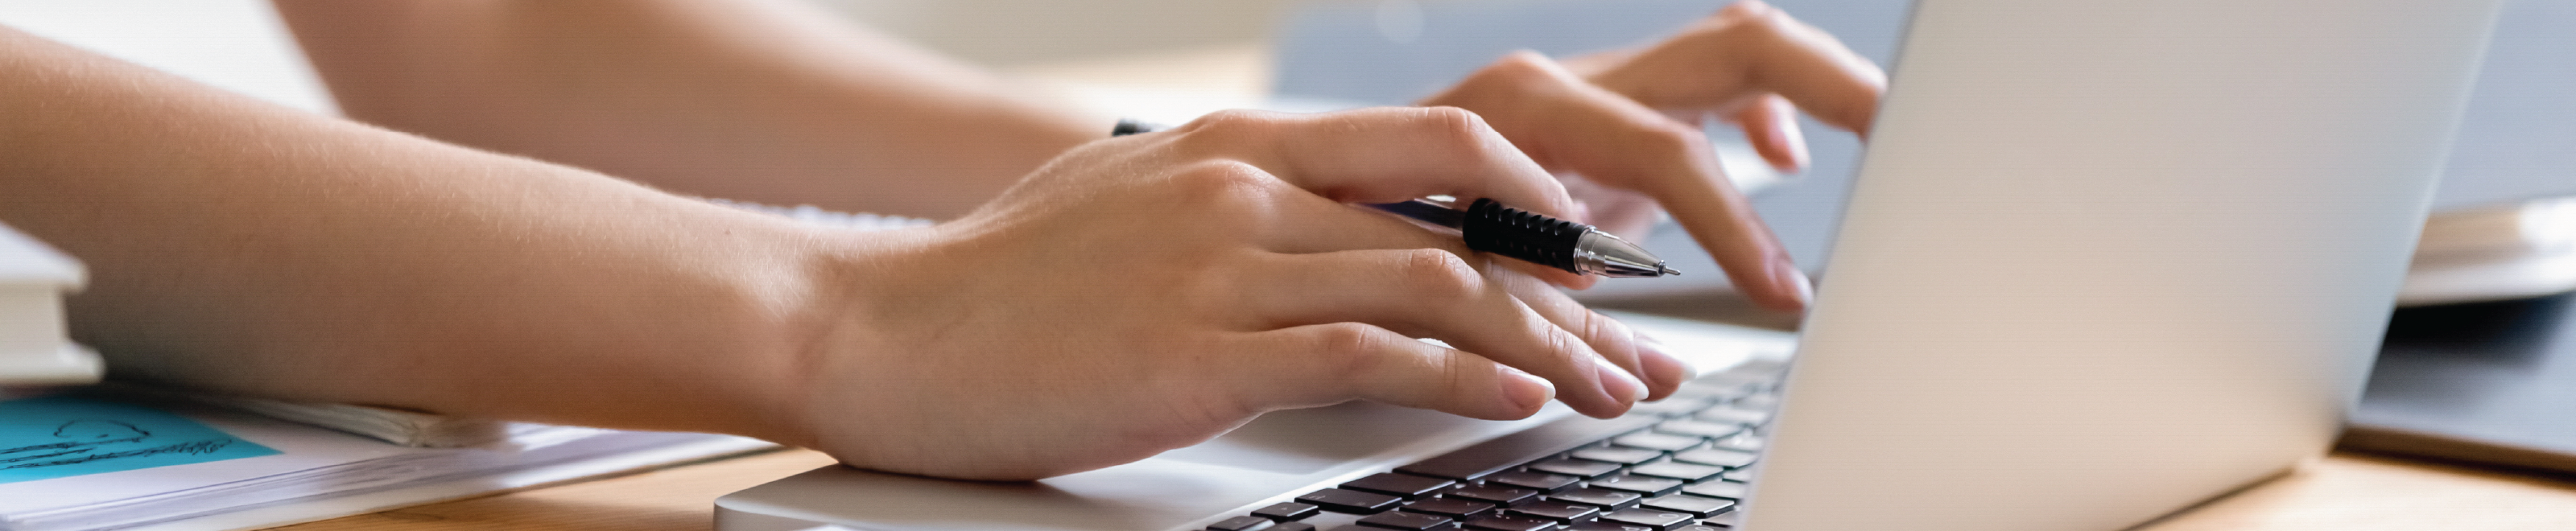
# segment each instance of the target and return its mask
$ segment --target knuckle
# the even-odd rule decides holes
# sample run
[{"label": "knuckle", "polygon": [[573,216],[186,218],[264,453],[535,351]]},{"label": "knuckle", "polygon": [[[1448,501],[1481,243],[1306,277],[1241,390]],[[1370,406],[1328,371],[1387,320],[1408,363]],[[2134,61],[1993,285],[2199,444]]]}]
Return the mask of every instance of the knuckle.
[{"label": "knuckle", "polygon": [[1577,334],[1588,341],[1598,341],[1610,338],[1610,330],[1614,322],[1599,313],[1586,310],[1580,313],[1580,330]]},{"label": "knuckle", "polygon": [[1228,204],[1248,198],[1260,197],[1275,179],[1260,168],[1241,161],[1219,159],[1193,163],[1176,172],[1172,178],[1176,190],[1183,194],[1186,205]]},{"label": "knuckle", "polygon": [[1358,323],[1336,323],[1319,326],[1313,335],[1314,349],[1327,365],[1327,372],[1339,377],[1350,377],[1368,372],[1374,365],[1379,352],[1389,346],[1388,334],[1375,327]]},{"label": "knuckle", "polygon": [[1485,276],[1462,257],[1447,251],[1436,249],[1413,249],[1403,251],[1399,268],[1401,279],[1418,290],[1427,298],[1454,303],[1473,299],[1485,291]]},{"label": "knuckle", "polygon": [[1251,134],[1258,134],[1269,129],[1280,120],[1280,114],[1262,111],[1238,109],[1229,109],[1206,114],[1186,124],[1181,128],[1192,132],[1224,137]]},{"label": "knuckle", "polygon": [[1705,133],[1696,127],[1679,123],[1658,123],[1643,124],[1639,132],[1640,140],[1639,144],[1651,153],[1659,157],[1669,158],[1691,156],[1703,151],[1712,149]]},{"label": "knuckle", "polygon": [[1767,8],[1746,11],[1725,21],[1717,32],[1741,45],[1752,45],[1759,43],[1785,40],[1792,32],[1795,21],[1780,10]]},{"label": "knuckle", "polygon": [[1434,135],[1445,140],[1481,143],[1492,130],[1482,117],[1471,111],[1457,107],[1440,106],[1421,109],[1421,123]]},{"label": "knuckle", "polygon": [[1459,397],[1474,396],[1478,394],[1477,388],[1483,386],[1484,379],[1478,376],[1475,369],[1482,368],[1480,364],[1472,363],[1458,355],[1442,356],[1432,363],[1438,365],[1434,368],[1438,376],[1440,397]]},{"label": "knuckle", "polygon": [[1588,364],[1586,357],[1594,355],[1588,347],[1571,333],[1561,330],[1550,330],[1545,336],[1546,347],[1549,351],[1549,356],[1566,366],[1575,367]]},{"label": "knuckle", "polygon": [[1456,166],[1481,164],[1497,151],[1511,149],[1480,115],[1462,108],[1452,107],[1428,107],[1421,110],[1421,117],[1415,123],[1421,130],[1417,137],[1431,139],[1442,164]]},{"label": "knuckle", "polygon": [[1541,54],[1526,50],[1520,50],[1508,54],[1477,72],[1475,76],[1507,81],[1522,82],[1550,78],[1553,62]]}]

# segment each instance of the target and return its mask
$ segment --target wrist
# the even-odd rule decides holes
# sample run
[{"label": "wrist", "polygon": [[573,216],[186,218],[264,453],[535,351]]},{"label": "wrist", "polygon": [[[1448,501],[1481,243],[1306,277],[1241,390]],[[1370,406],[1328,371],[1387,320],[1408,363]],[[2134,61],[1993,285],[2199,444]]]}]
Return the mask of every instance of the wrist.
[{"label": "wrist", "polygon": [[868,405],[833,399],[884,387],[863,380],[878,375],[870,358],[901,354],[885,327],[906,315],[901,287],[937,282],[916,273],[943,226],[895,230],[867,231],[815,230],[788,284],[800,287],[784,316],[786,339],[777,350],[763,354],[775,361],[762,364],[767,374],[746,380],[753,384],[739,393],[762,414],[758,432],[744,434],[807,449],[845,446],[829,444],[827,433],[846,432],[849,425],[865,425],[869,431],[905,429],[886,425],[888,420],[867,418]]}]

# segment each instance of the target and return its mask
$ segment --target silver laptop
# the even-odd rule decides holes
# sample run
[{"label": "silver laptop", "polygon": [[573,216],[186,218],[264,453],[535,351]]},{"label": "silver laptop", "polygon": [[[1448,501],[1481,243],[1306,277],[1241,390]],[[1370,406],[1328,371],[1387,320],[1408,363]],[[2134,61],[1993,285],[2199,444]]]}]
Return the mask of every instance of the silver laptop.
[{"label": "silver laptop", "polygon": [[826,467],[720,498],[716,523],[723,530],[992,530],[1405,529],[2104,530],[2126,528],[2284,472],[2322,453],[2357,393],[2396,290],[2498,2],[2422,0],[2073,2],[2058,0],[1927,0],[1914,8],[1888,96],[1833,247],[1834,258],[1791,365],[1775,354],[1784,338],[1747,330],[1637,317],[1643,329],[1696,342],[1690,349],[1715,370],[1677,398],[1614,420],[1583,419],[1555,407],[1529,420],[1491,423],[1365,403],[1272,413],[1220,439],[1132,464],[1029,483],[957,482]]}]

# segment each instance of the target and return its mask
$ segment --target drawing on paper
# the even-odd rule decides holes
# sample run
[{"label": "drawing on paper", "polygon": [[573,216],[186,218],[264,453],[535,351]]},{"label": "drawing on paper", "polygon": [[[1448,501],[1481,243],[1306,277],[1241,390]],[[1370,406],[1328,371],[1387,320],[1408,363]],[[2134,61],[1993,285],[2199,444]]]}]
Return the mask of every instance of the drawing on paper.
[{"label": "drawing on paper", "polygon": [[0,483],[7,483],[180,465],[278,454],[275,450],[233,436],[193,420],[156,409],[116,402],[76,397],[49,397],[0,402]]}]

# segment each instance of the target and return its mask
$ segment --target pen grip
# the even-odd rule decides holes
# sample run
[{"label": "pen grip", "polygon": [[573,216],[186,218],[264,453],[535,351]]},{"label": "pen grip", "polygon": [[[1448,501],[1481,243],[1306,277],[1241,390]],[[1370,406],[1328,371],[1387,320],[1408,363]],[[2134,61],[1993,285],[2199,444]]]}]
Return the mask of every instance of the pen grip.
[{"label": "pen grip", "polygon": [[1504,206],[1490,199],[1479,199],[1470,206],[1460,227],[1462,237],[1469,249],[1492,253],[1578,273],[1573,255],[1581,238],[1592,227]]}]

